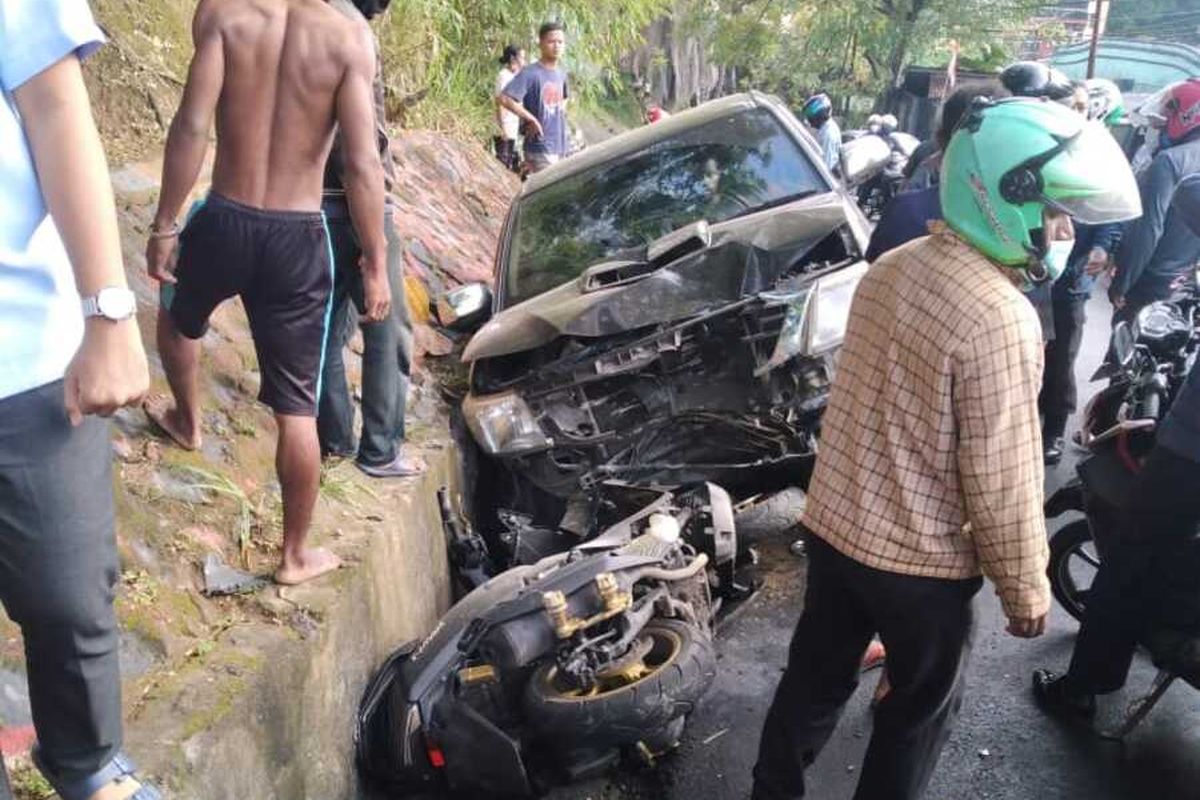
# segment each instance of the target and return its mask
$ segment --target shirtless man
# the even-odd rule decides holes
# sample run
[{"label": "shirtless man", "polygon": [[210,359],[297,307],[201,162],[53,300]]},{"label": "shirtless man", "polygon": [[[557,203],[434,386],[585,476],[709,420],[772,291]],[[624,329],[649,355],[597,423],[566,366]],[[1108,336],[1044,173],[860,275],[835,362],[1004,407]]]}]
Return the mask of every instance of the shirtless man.
[{"label": "shirtless man", "polygon": [[[386,267],[383,170],[376,146],[372,84],[376,62],[371,33],[364,20],[352,21],[320,0],[200,0],[193,22],[195,51],[181,103],[168,135],[160,200],[146,250],[149,275],[163,284],[163,303],[158,316],[157,341],[174,402],[159,398],[146,404],[147,415],[182,448],[195,450],[202,443],[198,378],[200,339],[217,304],[240,294],[249,318],[262,377],[259,399],[274,411],[278,426],[276,466],[282,489],[284,545],[276,582],[298,584],[335,569],[341,564],[333,552],[304,546],[319,488],[320,457],[315,417],[328,323],[332,275],[328,231],[321,210],[323,172],[336,125],[341,127],[345,154],[345,186],[353,224],[361,244],[366,318],[385,319],[391,302]],[[211,193],[181,233],[177,218],[200,173],[214,114],[217,138]],[[178,241],[178,264],[172,267]]]}]

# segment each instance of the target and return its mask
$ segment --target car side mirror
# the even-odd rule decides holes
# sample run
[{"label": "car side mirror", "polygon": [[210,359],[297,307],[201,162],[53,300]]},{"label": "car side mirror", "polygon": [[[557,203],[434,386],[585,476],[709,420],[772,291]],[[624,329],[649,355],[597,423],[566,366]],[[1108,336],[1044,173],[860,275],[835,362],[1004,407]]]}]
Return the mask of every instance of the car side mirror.
[{"label": "car side mirror", "polygon": [[841,146],[841,169],[845,185],[856,186],[868,180],[885,167],[891,158],[891,147],[879,136],[862,136]]},{"label": "car side mirror", "polygon": [[436,313],[439,324],[443,327],[454,332],[465,333],[473,332],[483,325],[491,317],[493,298],[492,293],[488,286],[481,282],[472,282],[443,293],[437,298]]},{"label": "car side mirror", "polygon": [[1134,358],[1136,345],[1132,328],[1128,322],[1121,322],[1114,327],[1112,337],[1112,346],[1116,362],[1123,368],[1130,366]]}]

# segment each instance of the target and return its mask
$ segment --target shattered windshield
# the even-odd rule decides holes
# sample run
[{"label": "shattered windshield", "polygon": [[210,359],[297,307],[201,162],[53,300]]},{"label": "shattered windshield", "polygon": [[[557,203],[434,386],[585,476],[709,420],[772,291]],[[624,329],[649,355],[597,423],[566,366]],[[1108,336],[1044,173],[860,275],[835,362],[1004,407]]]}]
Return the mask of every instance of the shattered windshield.
[{"label": "shattered windshield", "polygon": [[637,258],[647,243],[704,218],[712,225],[791,198],[829,190],[829,186],[801,147],[767,108],[755,108],[694,128],[643,150],[560,180],[523,198],[517,210],[504,290],[507,307],[577,278],[587,267],[610,258]]}]

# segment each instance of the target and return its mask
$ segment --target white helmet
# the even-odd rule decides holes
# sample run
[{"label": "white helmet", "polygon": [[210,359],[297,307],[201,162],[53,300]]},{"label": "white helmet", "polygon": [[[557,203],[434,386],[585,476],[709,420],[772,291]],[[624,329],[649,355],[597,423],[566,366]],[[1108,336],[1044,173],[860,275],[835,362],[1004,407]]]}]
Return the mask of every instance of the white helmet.
[{"label": "white helmet", "polygon": [[1122,122],[1126,116],[1122,93],[1113,81],[1101,78],[1092,78],[1085,82],[1088,95],[1088,119],[1094,121],[1098,120],[1110,125],[1116,125]]},{"label": "white helmet", "polygon": [[880,124],[886,134],[897,130],[898,126],[898,120],[893,114],[885,114],[880,119]]}]

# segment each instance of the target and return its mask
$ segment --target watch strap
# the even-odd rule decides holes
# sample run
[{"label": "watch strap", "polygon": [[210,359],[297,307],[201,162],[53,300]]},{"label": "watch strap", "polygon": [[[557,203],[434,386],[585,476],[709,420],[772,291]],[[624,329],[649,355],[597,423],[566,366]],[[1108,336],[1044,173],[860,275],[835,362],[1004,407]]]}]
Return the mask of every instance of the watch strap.
[{"label": "watch strap", "polygon": [[99,305],[99,294],[82,298],[81,303],[83,315],[85,319],[92,317],[101,316]]}]

